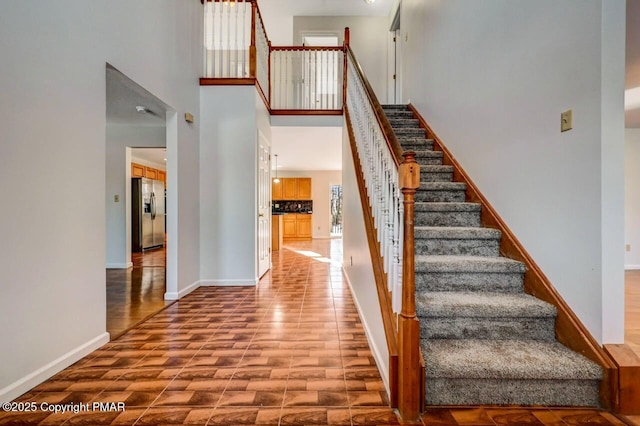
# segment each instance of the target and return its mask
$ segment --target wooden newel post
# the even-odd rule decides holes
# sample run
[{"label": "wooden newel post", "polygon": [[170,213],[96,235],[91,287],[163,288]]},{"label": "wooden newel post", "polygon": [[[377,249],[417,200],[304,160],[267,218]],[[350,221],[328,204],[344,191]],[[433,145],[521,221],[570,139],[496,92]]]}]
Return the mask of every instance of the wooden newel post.
[{"label": "wooden newel post", "polygon": [[420,399],[421,379],[420,349],[420,328],[416,313],[415,301],[414,216],[415,194],[420,185],[420,167],[415,158],[416,153],[412,151],[403,152],[403,161],[399,168],[399,178],[400,188],[404,197],[404,235],[403,258],[402,307],[398,320],[399,342],[399,367],[398,406],[400,414],[405,422],[419,422],[421,403]]},{"label": "wooden newel post", "polygon": [[256,36],[256,26],[258,15],[257,5],[256,1],[252,1],[251,4],[252,9],[251,16],[251,36],[249,54],[249,76],[252,78],[256,78],[257,74],[257,59]]},{"label": "wooden newel post", "polygon": [[344,60],[343,73],[343,108],[346,107],[347,97],[347,85],[348,77],[347,73],[348,55],[350,40],[350,31],[349,27],[345,27],[344,34],[344,38],[343,45],[344,49],[343,56]]}]

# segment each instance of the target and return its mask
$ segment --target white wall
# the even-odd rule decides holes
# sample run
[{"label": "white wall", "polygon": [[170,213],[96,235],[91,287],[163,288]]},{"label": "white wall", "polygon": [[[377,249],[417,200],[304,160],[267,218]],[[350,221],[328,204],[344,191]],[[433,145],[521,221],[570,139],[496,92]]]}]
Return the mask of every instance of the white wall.
[{"label": "white wall", "polygon": [[[620,0],[521,1],[501,0],[443,2],[435,0],[402,0],[403,97],[414,104],[452,151],[468,173],[596,339],[602,342],[621,342],[623,326],[621,319],[622,299],[618,297],[622,288],[622,175],[615,171],[623,168],[621,155],[624,75],[624,2]],[[560,112],[573,108],[574,130],[560,134]],[[609,300],[604,293],[616,295]]]},{"label": "white wall", "polygon": [[[17,2],[3,2],[0,15],[0,39],[5,40],[0,47],[0,127],[3,133],[0,148],[0,198],[12,201],[0,214],[0,267],[2,271],[0,309],[3,319],[0,329],[0,340],[6,350],[0,351],[0,401],[15,397],[105,342],[108,338],[105,329],[106,302],[105,298],[106,220],[105,191],[106,61],[111,64],[181,113],[188,111],[199,116],[199,95],[198,78],[201,68],[201,3],[172,0],[153,0],[94,2],[67,0],[52,2],[25,0]],[[199,232],[198,128],[181,121],[176,126],[177,141],[170,145],[169,185],[177,189],[174,200],[181,199],[172,226],[180,235],[175,254],[180,260],[179,270],[174,270],[177,287],[198,280]]]},{"label": "white wall", "polygon": [[625,244],[630,245],[630,251],[625,253],[625,269],[640,269],[640,128],[627,128],[625,131],[625,237]]},{"label": "white wall", "polygon": [[368,340],[387,391],[389,393],[389,356],[379,302],[365,227],[362,206],[359,193],[348,135],[345,124],[343,135],[343,149],[342,153],[343,163],[342,177],[343,193],[343,269],[351,288],[353,297],[365,329]]},{"label": "white wall", "polygon": [[[106,212],[106,268],[125,268],[131,265],[131,246],[130,229],[127,231],[127,218],[130,208],[127,195],[131,192],[127,187],[129,183],[126,177],[128,169],[130,172],[130,162],[126,162],[126,147],[166,147],[166,127],[114,126],[106,126],[106,190],[105,194]],[[145,161],[135,160],[132,156],[132,161],[158,168],[158,166]],[[119,195],[120,202],[114,202],[114,195]]]},{"label": "white wall", "polygon": [[331,234],[331,194],[330,189],[332,185],[342,185],[342,171],[278,171],[278,177],[310,177],[312,180],[312,197],[313,203],[312,232],[313,238],[330,238]]},{"label": "white wall", "polygon": [[255,285],[257,281],[257,140],[258,128],[271,140],[268,114],[254,86],[203,86],[201,90],[201,113],[203,117],[201,127],[201,191],[200,204],[201,226],[201,279],[203,285]]},{"label": "white wall", "polygon": [[293,17],[293,44],[302,45],[302,31],[329,31],[336,32],[339,36],[339,46],[343,43],[345,26],[350,28],[350,44],[353,51],[361,65],[379,101],[383,104],[387,102],[387,49],[389,34],[388,17],[369,17],[338,16],[334,17]]}]

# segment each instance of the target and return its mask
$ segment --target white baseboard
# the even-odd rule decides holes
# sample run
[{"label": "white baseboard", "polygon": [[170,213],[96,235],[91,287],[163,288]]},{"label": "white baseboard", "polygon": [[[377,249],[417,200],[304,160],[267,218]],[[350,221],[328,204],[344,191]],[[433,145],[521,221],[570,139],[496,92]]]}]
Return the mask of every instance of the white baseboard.
[{"label": "white baseboard", "polygon": [[388,362],[385,362],[380,349],[371,338],[371,328],[367,322],[366,318],[362,314],[363,310],[356,297],[350,279],[343,265],[342,270],[345,277],[353,298],[354,303],[358,312],[361,321],[370,347],[372,351],[372,354],[380,371],[383,382],[388,395],[390,395],[389,372],[389,367]]},{"label": "white baseboard", "polygon": [[252,280],[251,279],[239,280],[202,280],[201,283],[202,286],[256,286],[259,281],[258,277]]},{"label": "white baseboard", "polygon": [[131,262],[127,263],[107,263],[106,265],[106,269],[127,269],[131,267],[133,267],[133,263]]},{"label": "white baseboard", "polygon": [[164,295],[164,300],[178,300],[189,294],[198,288],[202,285],[202,281],[197,281],[183,289],[178,292],[166,292]]},{"label": "white baseboard", "polygon": [[13,383],[1,389],[0,390],[0,402],[7,402],[14,399],[33,388],[62,370],[76,362],[85,356],[109,342],[110,338],[110,334],[105,332],[85,343],[77,347],[51,362]]},{"label": "white baseboard", "polygon": [[640,269],[640,265],[635,265],[631,264],[629,265],[625,265],[624,268],[626,270],[636,270]]}]

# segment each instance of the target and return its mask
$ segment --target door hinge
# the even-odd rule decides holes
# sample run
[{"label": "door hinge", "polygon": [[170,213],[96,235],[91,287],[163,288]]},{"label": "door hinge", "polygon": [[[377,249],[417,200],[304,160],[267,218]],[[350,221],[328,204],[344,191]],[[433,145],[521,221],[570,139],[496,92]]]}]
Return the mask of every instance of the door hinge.
[{"label": "door hinge", "polygon": [[393,75],[393,80],[396,80],[396,74]]},{"label": "door hinge", "polygon": [[396,42],[396,38],[394,35],[393,40],[394,44]]}]

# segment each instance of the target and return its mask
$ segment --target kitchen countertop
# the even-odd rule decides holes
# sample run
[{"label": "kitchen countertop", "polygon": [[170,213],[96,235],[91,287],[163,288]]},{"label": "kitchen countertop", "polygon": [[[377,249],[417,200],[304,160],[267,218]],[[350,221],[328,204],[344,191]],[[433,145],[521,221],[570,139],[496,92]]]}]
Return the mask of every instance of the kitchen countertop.
[{"label": "kitchen countertop", "polygon": [[272,212],[272,215],[279,215],[296,214],[314,214],[311,212]]}]

